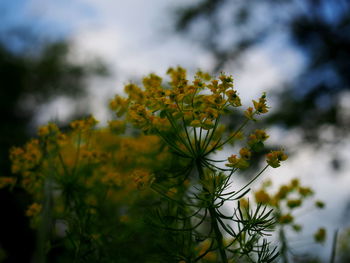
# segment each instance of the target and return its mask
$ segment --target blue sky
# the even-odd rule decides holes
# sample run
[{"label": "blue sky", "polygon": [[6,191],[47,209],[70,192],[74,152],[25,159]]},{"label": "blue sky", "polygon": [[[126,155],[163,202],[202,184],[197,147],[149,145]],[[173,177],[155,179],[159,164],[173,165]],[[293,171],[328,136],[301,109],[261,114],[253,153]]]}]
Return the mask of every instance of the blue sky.
[{"label": "blue sky", "polygon": [[65,37],[73,32],[77,20],[86,19],[94,19],[97,15],[97,13],[93,6],[88,4],[88,2],[63,0],[58,1],[50,0],[13,0],[9,1],[2,1],[0,4],[0,13],[2,18],[2,22],[0,26],[1,30],[12,28],[19,26],[25,26],[31,28],[39,34],[44,36],[61,37]]},{"label": "blue sky", "polygon": [[[194,70],[200,67],[205,70],[211,68],[213,57],[195,43],[181,36],[174,33],[172,25],[174,8],[188,3],[188,1],[152,0],[148,1],[136,0],[123,1],[73,0],[63,0],[59,1],[49,0],[16,0],[12,1],[3,1],[0,5],[0,10],[5,14],[1,29],[17,26],[26,26],[45,39],[67,38],[76,48],[76,53],[74,59],[85,57],[87,53],[99,56],[107,62],[118,74],[121,82],[128,78],[145,74],[151,71],[163,74],[167,67],[180,64],[187,68]],[[269,54],[261,48],[253,51],[254,55],[248,57],[246,61],[252,61],[250,67],[256,79],[265,78],[257,85],[250,85],[250,97],[256,94],[255,90],[260,91],[271,85],[279,75],[279,67],[274,66]],[[238,74],[243,77],[236,80],[246,82],[250,77],[246,78],[240,71]],[[296,58],[292,63],[298,63]],[[286,50],[292,54],[293,50]],[[295,56],[289,56],[292,60]]]}]

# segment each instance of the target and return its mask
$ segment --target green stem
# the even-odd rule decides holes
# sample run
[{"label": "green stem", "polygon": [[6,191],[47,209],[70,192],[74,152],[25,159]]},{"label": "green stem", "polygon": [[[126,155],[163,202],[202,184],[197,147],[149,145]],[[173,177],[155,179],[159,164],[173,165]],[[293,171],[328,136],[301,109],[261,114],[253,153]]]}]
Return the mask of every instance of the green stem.
[{"label": "green stem", "polygon": [[238,191],[233,194],[236,195],[240,193],[255,181],[269,166],[270,165],[266,165],[257,175],[253,178],[243,187]]},{"label": "green stem", "polygon": [[283,227],[280,230],[279,236],[280,236],[281,245],[280,254],[282,258],[282,262],[284,263],[288,263],[288,256],[287,251],[288,253],[288,247],[286,238],[285,233]]},{"label": "green stem", "polygon": [[336,254],[337,242],[338,232],[338,228],[334,233],[333,239],[332,250],[330,261],[330,263],[334,263],[335,262]]},{"label": "green stem", "polygon": [[48,155],[49,165],[48,175],[44,183],[44,192],[43,209],[41,215],[41,220],[40,226],[38,231],[37,248],[37,262],[43,263],[47,262],[46,257],[48,250],[52,228],[53,223],[52,214],[53,199],[52,194],[52,185],[53,177],[55,170],[56,170],[52,161],[52,154],[45,150],[45,153]]},{"label": "green stem", "polygon": [[[214,204],[214,200],[212,197],[212,203],[210,207],[208,208],[211,222],[211,225],[214,231],[215,235],[216,242],[217,242],[221,260],[224,263],[228,263],[227,257],[224,244],[223,243],[223,236],[219,228],[217,220],[217,214],[213,205]],[[201,179],[204,177],[204,173],[202,165],[200,160],[197,160],[196,164],[199,178]],[[211,193],[204,187],[203,186],[203,190],[209,194]]]},{"label": "green stem", "polygon": [[[208,140],[206,142],[207,137],[206,135],[206,137],[203,144],[204,145],[203,148],[202,153],[206,153],[206,151],[211,141],[218,126],[221,114],[220,116],[219,114],[218,119],[217,117],[215,121],[214,128],[212,130]],[[210,130],[208,130],[207,135],[208,135],[209,132],[210,134]]]},{"label": "green stem", "polygon": [[236,131],[237,132],[235,132],[225,140],[225,141],[218,145],[217,144],[211,149],[207,152],[206,151],[206,155],[207,155],[212,152],[226,144],[228,142],[236,136],[245,126],[249,121],[249,119],[246,119]]},{"label": "green stem", "polygon": [[177,127],[176,123],[170,114],[166,113],[167,118],[175,131],[175,136],[177,136],[179,140],[183,143],[188,151],[191,152],[191,149],[193,154],[193,149],[188,146],[186,142],[180,135],[179,129]]},{"label": "green stem", "polygon": [[77,170],[78,165],[80,156],[80,151],[81,141],[82,131],[79,131],[78,136],[77,148],[75,160],[72,172],[72,176],[74,176]]},{"label": "green stem", "polygon": [[221,232],[218,226],[217,220],[216,219],[216,215],[215,208],[211,207],[209,209],[210,219],[211,217],[211,223],[215,233],[216,240],[218,244],[218,248],[220,253],[221,259],[223,263],[228,263],[227,256],[226,257],[225,247],[223,243],[223,237]]}]

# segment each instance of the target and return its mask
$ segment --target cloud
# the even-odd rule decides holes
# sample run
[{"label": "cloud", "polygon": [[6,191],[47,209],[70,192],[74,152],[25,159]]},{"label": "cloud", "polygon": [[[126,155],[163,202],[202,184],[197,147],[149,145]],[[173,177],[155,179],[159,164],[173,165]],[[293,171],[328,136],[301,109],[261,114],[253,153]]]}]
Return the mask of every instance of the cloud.
[{"label": "cloud", "polygon": [[[31,0],[28,11],[32,16],[36,16],[43,21],[47,21],[48,27],[54,31],[60,28],[66,28],[67,34],[73,46],[71,60],[85,62],[97,55],[110,67],[112,74],[110,81],[99,84],[95,80],[90,83],[90,89],[94,95],[120,92],[123,85],[131,79],[139,79],[151,72],[163,75],[169,66],[181,65],[193,72],[197,69],[210,70],[214,60],[211,54],[185,37],[174,32],[172,26],[173,21],[172,12],[176,6],[180,6],[188,2],[184,0],[174,2],[161,0],[144,1],[140,0],[118,1],[78,0],[74,1]],[[244,102],[250,103],[251,99],[257,97],[262,91],[266,91],[270,86],[278,86],[282,81],[281,75],[284,74],[266,47],[257,47],[247,55],[242,69],[232,73],[232,68],[228,67],[227,72],[234,75],[236,82],[236,86]],[[94,91],[93,85],[97,85],[99,92]],[[111,86],[102,88],[105,84]]]}]

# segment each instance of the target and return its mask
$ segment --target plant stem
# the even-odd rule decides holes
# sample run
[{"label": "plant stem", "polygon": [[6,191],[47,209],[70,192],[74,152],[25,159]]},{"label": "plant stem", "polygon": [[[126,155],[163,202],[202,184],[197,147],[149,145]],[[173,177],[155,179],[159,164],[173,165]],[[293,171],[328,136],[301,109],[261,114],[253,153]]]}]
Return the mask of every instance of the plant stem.
[{"label": "plant stem", "polygon": [[[216,242],[217,242],[221,260],[224,263],[228,263],[228,262],[223,242],[223,236],[219,228],[217,220],[217,214],[213,205],[215,200],[214,200],[211,195],[211,203],[212,202],[209,208],[208,207],[211,223],[211,225],[214,231],[215,235]],[[202,165],[200,160],[197,160],[196,163],[199,178],[201,179],[204,177],[204,173]],[[210,191],[203,186],[203,190],[209,194],[210,196],[211,194]]]},{"label": "plant stem", "polygon": [[288,263],[288,256],[287,252],[288,248],[287,242],[285,234],[283,227],[280,230],[279,234],[280,236],[280,240],[282,244],[281,245],[280,253],[282,257],[282,262],[284,263]]},{"label": "plant stem", "polygon": [[338,228],[334,233],[333,239],[332,250],[330,261],[330,263],[334,263],[335,262],[336,254],[337,242],[338,232]]},{"label": "plant stem", "polygon": [[221,259],[223,263],[228,263],[228,262],[224,246],[223,241],[223,237],[221,232],[218,226],[217,220],[216,219],[216,215],[215,208],[211,207],[209,209],[210,219],[211,217],[211,223],[215,233],[216,240],[218,244],[218,248],[220,253]]}]

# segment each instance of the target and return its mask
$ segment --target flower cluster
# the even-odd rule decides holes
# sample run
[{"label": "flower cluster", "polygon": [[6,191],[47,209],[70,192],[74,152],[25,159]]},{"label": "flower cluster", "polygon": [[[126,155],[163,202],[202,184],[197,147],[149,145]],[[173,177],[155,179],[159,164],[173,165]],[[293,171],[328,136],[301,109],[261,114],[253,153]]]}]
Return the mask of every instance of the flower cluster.
[{"label": "flower cluster", "polygon": [[40,140],[35,139],[33,139],[27,143],[23,148],[19,147],[13,147],[10,151],[10,158],[12,162],[12,172],[14,173],[18,173],[20,172],[29,170],[33,168],[39,164],[42,158],[42,152],[40,148],[39,141]]},{"label": "flower cluster", "polygon": [[11,188],[15,186],[16,182],[16,178],[10,177],[0,177],[0,189],[7,187],[10,187]]},{"label": "flower cluster", "polygon": [[[292,231],[298,232],[302,231],[302,225],[296,221],[300,218],[295,218],[294,211],[303,209],[303,205],[313,194],[312,189],[301,185],[299,179],[294,178],[287,184],[281,185],[273,195],[269,189],[272,184],[271,181],[266,181],[262,184],[261,188],[256,190],[254,194],[255,203],[267,205],[273,209],[278,226],[279,238],[284,237],[280,241],[282,245],[281,253],[282,255],[288,252],[287,249],[282,248],[289,246],[285,237],[285,228],[289,227]],[[326,232],[324,228],[320,228],[314,235],[315,241],[320,243],[324,242],[326,236]],[[314,207],[318,209],[323,209],[325,205],[321,200],[316,200],[314,203]],[[243,198],[242,203],[247,203],[247,200]]]},{"label": "flower cluster", "polygon": [[[106,261],[126,251],[113,251],[118,246],[120,229],[129,227],[130,234],[134,223],[139,227],[145,224],[137,220],[147,214],[152,215],[146,219],[160,230],[156,234],[170,240],[164,244],[172,261],[177,262],[219,261],[226,262],[244,257],[248,259],[257,258],[269,263],[277,257],[264,237],[273,224],[272,213],[260,205],[279,207],[279,201],[286,199],[290,191],[298,191],[301,198],[289,198],[285,205],[292,210],[302,205],[302,199],[311,193],[296,183],[280,190],[275,196],[270,196],[263,188],[254,194],[259,204],[255,211],[247,207],[244,216],[241,210],[245,206],[237,201],[249,191],[249,187],[269,166],[275,168],[288,158],[284,151],[271,151],[266,158],[267,165],[240,189],[231,189],[233,175],[237,170],[248,168],[256,153],[262,151],[269,136],[264,130],[256,130],[246,137],[242,130],[258,116],[268,112],[265,92],[245,110],[241,110],[242,103],[231,76],[221,73],[217,79],[202,71],[196,73],[193,81],[189,81],[185,69],[178,67],[167,70],[170,80],[166,82],[154,73],[145,77],[140,85],[133,83],[127,84],[124,89],[127,97],[115,96],[109,104],[116,117],[108,122],[108,128],[96,128],[98,121],[92,116],[71,122],[69,131],[63,132],[52,122],[38,129],[38,138],[30,141],[22,147],[16,147],[11,150],[12,171],[18,175],[18,179],[1,178],[0,187],[12,186],[17,183],[33,195],[34,203],[28,207],[26,214],[34,219],[50,215],[53,222],[45,222],[50,226],[59,221],[67,228],[64,238],[73,244],[68,247],[77,249],[73,253],[77,262],[80,256],[87,262]],[[246,143],[228,159],[225,168],[217,164],[226,160],[214,160],[214,153],[229,143],[235,144],[239,140]],[[233,215],[224,215],[221,207],[228,201],[234,201],[238,203],[237,210]],[[243,115],[241,122],[234,125],[233,132],[228,130],[225,124],[233,113]],[[288,224],[294,221],[292,215],[280,213],[277,217],[280,223]],[[224,223],[229,221],[237,224],[239,231]],[[142,230],[153,236],[155,231],[147,227]],[[144,242],[154,250],[151,242]],[[130,241],[136,239],[125,235]],[[144,238],[141,232],[137,238]]]},{"label": "flower cluster", "polygon": [[121,110],[126,104],[130,106],[129,115],[130,121],[138,127],[146,131],[157,127],[157,123],[169,124],[178,120],[184,120],[185,124],[194,127],[200,127],[207,130],[214,128],[214,123],[217,118],[227,110],[228,106],[238,107],[241,106],[240,99],[236,90],[233,89],[233,78],[222,74],[218,80],[212,79],[209,75],[199,71],[195,76],[195,80],[191,83],[186,79],[186,72],[182,67],[177,68],[170,68],[167,73],[172,77],[169,85],[163,85],[161,78],[155,74],[151,74],[143,79],[144,90],[134,84],[130,84],[125,87],[125,92],[129,95],[127,99],[123,99],[117,96],[110,103],[111,108],[120,114]]},{"label": "flower cluster", "polygon": [[[228,163],[226,165],[227,167],[231,167],[239,169],[245,169],[249,167],[249,161],[251,158],[253,153],[261,151],[264,147],[264,143],[269,137],[265,131],[263,130],[256,130],[248,136],[247,145],[247,146],[240,149],[239,152],[239,158],[236,154],[231,155],[228,159]],[[269,160],[271,154],[276,155],[283,155],[283,158],[279,161],[283,161],[287,159],[287,155],[285,154],[281,151],[275,151],[267,155],[267,162],[270,166],[275,168],[276,167],[272,166]]]},{"label": "flower cluster", "polygon": [[89,116],[88,118],[79,120],[76,120],[70,123],[71,128],[75,131],[87,131],[92,129],[98,122],[93,116]]},{"label": "flower cluster", "polygon": [[287,155],[282,151],[272,151],[271,153],[267,154],[267,162],[271,167],[276,168],[280,166],[280,162],[283,161],[285,161],[287,159]]},{"label": "flower cluster", "polygon": [[[143,87],[133,84],[125,85],[125,91],[128,97],[124,98],[117,96],[109,103],[111,108],[119,118],[125,114],[130,123],[148,133],[153,133],[161,136],[174,152],[181,156],[193,159],[200,159],[207,156],[219,149],[228,142],[235,141],[238,137],[242,137],[241,131],[249,120],[256,120],[255,115],[263,114],[268,112],[265,92],[257,101],[253,99],[253,106],[248,108],[245,112],[246,120],[234,133],[225,134],[225,127],[219,124],[223,116],[230,114],[242,105],[238,92],[233,88],[233,78],[223,73],[216,79],[201,71],[197,72],[192,82],[187,80],[186,71],[182,67],[170,68],[167,72],[171,79],[170,83],[164,83],[161,77],[151,74],[142,80]],[[241,149],[238,156],[234,154],[228,158],[226,166],[235,169],[246,169],[249,165],[249,161],[253,153],[263,149],[265,140],[269,137],[264,130],[257,130],[248,136],[247,145]],[[281,161],[286,160],[287,156],[281,151],[276,151],[267,155],[267,163],[272,167],[277,167]],[[116,120],[118,124],[124,121]],[[206,160],[209,164],[211,160]]]}]

